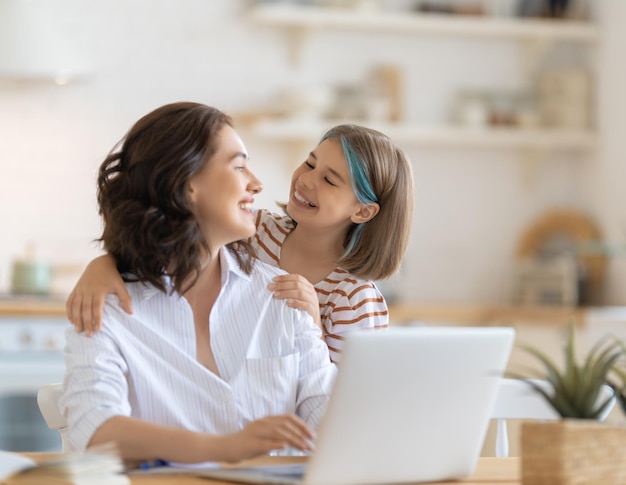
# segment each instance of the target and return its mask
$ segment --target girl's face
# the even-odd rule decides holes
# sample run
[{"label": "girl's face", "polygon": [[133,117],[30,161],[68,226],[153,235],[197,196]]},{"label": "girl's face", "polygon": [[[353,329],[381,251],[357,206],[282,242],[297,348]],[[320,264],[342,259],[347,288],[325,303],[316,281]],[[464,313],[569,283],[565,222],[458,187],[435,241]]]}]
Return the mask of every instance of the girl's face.
[{"label": "girl's face", "polygon": [[294,171],[291,182],[290,197],[287,207],[288,214],[300,225],[327,230],[333,227],[347,230],[354,223],[365,222],[376,214],[378,208],[359,202],[353,190],[348,164],[344,156],[340,140],[333,138],[325,139],[315,150],[310,153],[306,161]]},{"label": "girl's face", "polygon": [[215,250],[225,244],[250,237],[256,230],[252,209],[254,201],[253,195],[259,193],[262,189],[261,183],[249,169],[247,151],[241,139],[232,127],[224,126],[218,134],[219,139],[217,151],[201,170],[189,180],[189,197],[199,224],[211,249]]}]

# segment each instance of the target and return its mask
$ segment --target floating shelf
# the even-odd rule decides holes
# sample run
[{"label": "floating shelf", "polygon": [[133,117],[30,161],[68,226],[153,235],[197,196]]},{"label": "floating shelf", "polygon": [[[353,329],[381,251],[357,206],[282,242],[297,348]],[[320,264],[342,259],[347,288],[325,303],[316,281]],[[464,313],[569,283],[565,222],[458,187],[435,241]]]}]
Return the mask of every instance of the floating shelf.
[{"label": "floating shelf", "polygon": [[[356,122],[383,132],[400,145],[415,147],[465,148],[470,147],[492,149],[499,148],[541,150],[572,150],[579,151],[594,150],[596,143],[596,134],[590,130],[579,130],[540,128],[523,128],[499,127],[495,128],[487,127],[468,128],[452,126],[432,126],[412,124]],[[265,141],[299,143],[309,143],[319,140],[323,133],[332,126],[347,121],[317,121],[294,119],[296,120],[272,120],[260,121],[250,126],[251,134]]]},{"label": "floating shelf", "polygon": [[[525,42],[529,49],[527,62],[537,57],[541,49],[555,42],[596,43],[600,37],[599,27],[591,22],[564,20],[529,19],[487,16],[459,16],[383,10],[359,10],[288,4],[262,4],[249,9],[250,20],[258,25],[283,28],[296,35],[292,44],[296,53],[306,33],[314,29],[325,30],[383,32],[408,35],[428,35],[442,37],[482,38],[489,40],[511,40]],[[499,149],[519,149],[526,153],[526,158],[530,160],[534,154],[553,151],[590,151],[596,148],[596,132],[590,129],[489,127],[469,128],[451,125],[433,126],[419,124],[363,122],[368,126],[381,130],[402,146],[419,147]],[[264,120],[251,125],[251,134],[265,141],[305,145],[315,143],[327,129],[341,121],[294,118],[295,119]]]},{"label": "floating shelf", "polygon": [[512,39],[534,41],[561,41],[593,43],[599,39],[599,28],[590,22],[563,20],[524,19],[487,16],[459,16],[378,10],[357,10],[279,4],[257,6],[251,9],[250,20],[263,25],[304,29],[318,29],[325,28],[376,31],[396,33]]}]

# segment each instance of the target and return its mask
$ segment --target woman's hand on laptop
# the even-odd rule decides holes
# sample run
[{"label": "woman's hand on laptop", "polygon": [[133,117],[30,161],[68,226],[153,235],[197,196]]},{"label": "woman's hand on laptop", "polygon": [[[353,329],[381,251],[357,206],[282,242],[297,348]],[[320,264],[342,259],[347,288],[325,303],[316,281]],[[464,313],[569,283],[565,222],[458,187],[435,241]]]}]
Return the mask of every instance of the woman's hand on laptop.
[{"label": "woman's hand on laptop", "polygon": [[235,462],[268,453],[273,450],[291,447],[304,451],[313,451],[314,431],[296,415],[274,415],[253,421],[246,425],[243,430],[229,435],[222,436],[223,443],[220,447],[225,456],[219,461]]}]

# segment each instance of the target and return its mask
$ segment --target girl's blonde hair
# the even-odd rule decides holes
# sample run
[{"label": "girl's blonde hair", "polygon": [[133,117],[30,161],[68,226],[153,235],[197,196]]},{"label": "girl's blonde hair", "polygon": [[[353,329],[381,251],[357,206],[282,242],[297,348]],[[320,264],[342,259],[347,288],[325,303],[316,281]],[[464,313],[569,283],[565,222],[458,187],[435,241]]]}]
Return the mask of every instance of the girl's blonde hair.
[{"label": "girl's blonde hair", "polygon": [[414,194],[412,169],[406,154],[384,134],[373,129],[351,124],[344,124],[332,128],[325,133],[320,141],[335,138],[340,141],[349,167],[353,186],[358,199],[366,203],[377,202],[380,207],[379,213],[371,220],[362,224],[354,224],[348,232],[344,245],[346,251],[337,264],[356,276],[366,279],[375,280],[388,278],[398,271],[408,243],[413,215]]}]

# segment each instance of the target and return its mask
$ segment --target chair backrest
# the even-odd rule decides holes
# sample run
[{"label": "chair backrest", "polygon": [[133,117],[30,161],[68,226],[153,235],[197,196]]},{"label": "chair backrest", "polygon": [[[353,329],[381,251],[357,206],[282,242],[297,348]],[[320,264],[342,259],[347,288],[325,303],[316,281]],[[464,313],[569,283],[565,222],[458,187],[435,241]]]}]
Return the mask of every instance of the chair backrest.
[{"label": "chair backrest", "polygon": [[[561,418],[543,396],[525,381],[517,379],[502,379],[498,392],[492,414],[492,419],[497,419],[496,444],[496,457],[507,457],[509,452],[506,419],[557,420]],[[604,421],[615,404],[616,400],[614,390],[609,386],[604,384],[596,402],[601,403],[611,398],[610,402],[598,420]],[[553,390],[551,384],[547,381],[533,379],[533,382],[549,393]]]},{"label": "chair backrest", "polygon": [[58,403],[63,391],[63,387],[61,383],[55,383],[46,385],[40,388],[37,395],[37,400],[40,411],[49,429],[58,429],[61,435],[62,445],[63,452],[67,450],[66,435],[67,424],[64,416],[60,413]]}]

